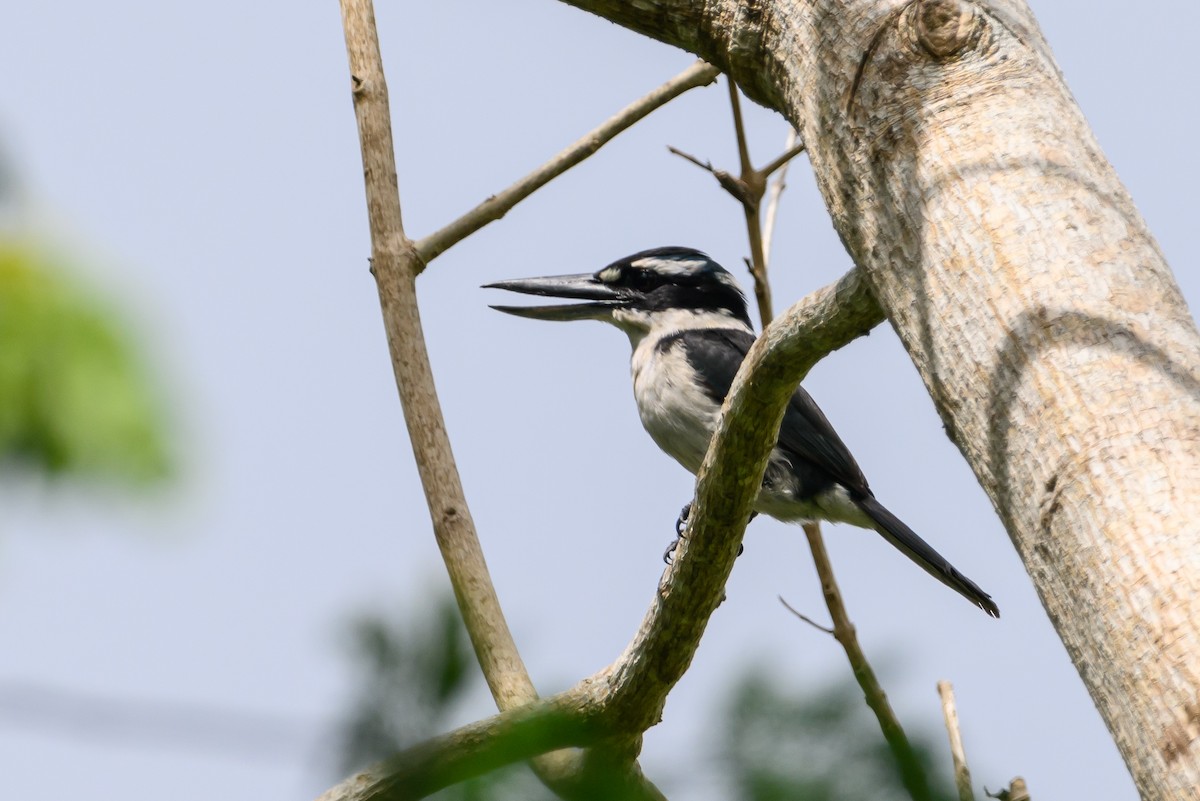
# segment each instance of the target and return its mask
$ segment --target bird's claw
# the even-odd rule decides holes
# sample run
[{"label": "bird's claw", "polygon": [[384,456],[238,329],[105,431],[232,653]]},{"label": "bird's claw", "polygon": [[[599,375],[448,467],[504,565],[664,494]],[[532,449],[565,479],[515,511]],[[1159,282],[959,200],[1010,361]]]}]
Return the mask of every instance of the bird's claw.
[{"label": "bird's claw", "polygon": [[[686,537],[687,524],[693,503],[689,501],[682,509],[676,522],[676,538],[668,546],[663,555],[664,564],[671,565],[673,561],[674,552],[677,550],[680,540]],[[737,556],[740,556],[744,550],[744,544],[739,544]],[[752,511],[751,520],[758,514]]]},{"label": "bird's claw", "polygon": [[673,562],[673,556],[679,544],[680,538],[677,538],[671,542],[663,553],[663,560],[666,565],[671,565]]},{"label": "bird's claw", "polygon": [[682,538],[685,534],[692,506],[692,502],[690,501],[683,506],[676,522],[676,532],[677,538]]}]

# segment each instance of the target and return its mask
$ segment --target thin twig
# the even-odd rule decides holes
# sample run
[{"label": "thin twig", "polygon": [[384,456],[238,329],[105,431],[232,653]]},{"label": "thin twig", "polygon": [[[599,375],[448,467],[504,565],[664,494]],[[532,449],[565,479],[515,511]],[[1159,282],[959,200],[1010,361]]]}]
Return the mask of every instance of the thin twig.
[{"label": "thin twig", "polygon": [[738,147],[740,168],[744,175],[754,171],[750,158],[748,144],[741,112],[737,85],[731,78],[727,78],[727,83],[735,129],[735,133]]},{"label": "thin twig", "polygon": [[700,60],[679,75],[626,107],[538,168],[507,188],[487,199],[454,221],[416,242],[416,248],[426,263],[487,224],[501,218],[518,203],[551,180],[595,153],[606,143],[658,108],[690,89],[712,83],[720,72],[716,68]]},{"label": "thin twig", "polygon": [[[770,264],[770,257],[777,216],[783,192],[786,188],[786,178],[790,161],[790,157],[781,163],[775,176],[768,189],[764,214],[764,220],[762,230],[764,263]],[[803,149],[803,144],[799,139],[798,133],[793,127],[789,133],[785,147],[785,155],[790,153],[798,147]]]},{"label": "thin twig", "polygon": [[829,635],[834,635],[834,630],[819,624],[790,605],[782,596],[778,596],[779,602],[795,616],[806,623],[820,631]]},{"label": "thin twig", "polygon": [[764,177],[768,177],[778,170],[786,165],[793,159],[806,150],[805,144],[797,139],[798,135],[793,128],[788,138],[785,151],[769,163],[758,170]]},{"label": "thin twig", "polygon": [[[925,774],[868,661],[858,642],[855,630],[845,609],[818,523],[812,522],[803,525],[821,584],[824,598],[833,623],[832,634],[843,647],[867,703],[874,713],[900,771],[902,780],[915,801],[926,801],[931,795]],[[755,261],[750,270],[755,280],[756,294],[765,323],[770,313],[769,304],[770,294],[767,286],[767,265],[765,261],[769,243],[762,234],[756,205],[753,211],[746,209],[747,226]],[[774,168],[784,165],[804,148],[796,142],[793,129],[785,154],[773,162]],[[792,609],[800,618],[813,625],[812,621]],[[780,191],[773,198],[773,205],[777,205]],[[735,100],[735,120],[740,118]],[[738,124],[739,138],[745,135]]]},{"label": "thin twig", "polygon": [[[506,622],[489,574],[465,497],[434,384],[418,308],[415,280],[427,260],[404,233],[396,174],[388,95],[371,0],[340,0],[351,78],[352,92],[362,154],[371,244],[371,268],[376,278],[391,359],[410,440],[439,547],[476,656],[499,709],[506,711],[530,704],[538,697]],[[586,789],[574,781],[583,765],[578,753],[558,751],[539,757],[533,764],[540,778],[555,792],[565,797],[583,797]],[[641,774],[635,763],[627,766],[633,798],[658,799],[662,796]]]},{"label": "thin twig", "polygon": [[715,168],[710,162],[702,161],[696,157],[672,146],[668,145],[668,151],[711,173],[722,187],[744,206],[748,204],[757,205],[758,199],[754,197],[750,188],[742,179],[724,170]]},{"label": "thin twig", "polygon": [[703,161],[696,157],[672,146],[668,145],[667,148],[670,152],[715,175],[719,172],[713,166],[711,162]]},{"label": "thin twig", "polygon": [[341,4],[363,160],[372,251],[371,262],[378,285],[393,368],[416,461],[437,538],[465,622],[488,683],[501,709],[507,709],[536,699],[537,694],[519,656],[490,579],[460,481],[435,388],[417,308],[415,281],[422,260],[403,230],[392,139],[388,98],[371,0],[342,0]]},{"label": "thin twig", "polygon": [[966,758],[960,731],[953,687],[949,681],[941,679],[936,686],[941,699],[942,709],[949,740],[959,801],[974,801],[970,772]]},{"label": "thin twig", "polygon": [[[761,323],[764,328],[773,316],[770,285],[767,279],[767,248],[759,215],[769,176],[786,165],[789,161],[804,150],[804,145],[791,136],[786,151],[762,168],[756,170],[752,165],[736,86],[730,79],[728,86],[740,164],[740,175],[736,176],[677,148],[668,146],[669,151],[711,173],[722,187],[742,205],[747,228],[751,257],[745,261],[754,281],[755,297]],[[779,193],[775,192],[774,199],[777,207]],[[773,213],[770,222],[773,229]]]},{"label": "thin twig", "polygon": [[766,174],[752,168],[736,84],[730,79],[728,83],[731,107],[741,168],[741,178],[753,200],[749,202],[742,202],[750,250],[750,271],[754,281],[754,290],[761,324],[764,329],[773,317],[773,308],[760,220],[760,204],[765,191]]},{"label": "thin twig", "polygon": [[926,801],[932,797],[924,771],[878,680],[857,639],[855,627],[848,617],[818,525],[814,523],[803,526],[821,583],[821,589],[832,619],[834,636],[843,648],[868,705],[875,714],[879,725],[898,766],[904,786],[915,801]]}]

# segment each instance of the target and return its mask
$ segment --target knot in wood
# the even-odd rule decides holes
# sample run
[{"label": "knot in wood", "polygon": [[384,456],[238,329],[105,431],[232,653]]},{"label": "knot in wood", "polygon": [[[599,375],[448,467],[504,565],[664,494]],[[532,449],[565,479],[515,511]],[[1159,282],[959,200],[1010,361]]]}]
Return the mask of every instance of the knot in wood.
[{"label": "knot in wood", "polygon": [[943,59],[953,56],[969,44],[977,21],[975,12],[969,3],[962,0],[918,0],[915,23],[918,41],[924,49],[936,58]]}]

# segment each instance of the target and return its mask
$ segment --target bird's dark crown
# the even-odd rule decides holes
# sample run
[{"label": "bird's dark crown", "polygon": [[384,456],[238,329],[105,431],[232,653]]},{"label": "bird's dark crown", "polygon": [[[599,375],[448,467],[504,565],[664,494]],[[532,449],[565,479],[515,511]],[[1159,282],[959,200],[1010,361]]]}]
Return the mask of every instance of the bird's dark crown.
[{"label": "bird's dark crown", "polygon": [[626,287],[637,291],[642,296],[636,307],[652,312],[673,309],[724,312],[750,325],[745,299],[733,276],[705,253],[688,247],[671,246],[641,251],[616,261],[595,273],[595,279],[610,287]]}]

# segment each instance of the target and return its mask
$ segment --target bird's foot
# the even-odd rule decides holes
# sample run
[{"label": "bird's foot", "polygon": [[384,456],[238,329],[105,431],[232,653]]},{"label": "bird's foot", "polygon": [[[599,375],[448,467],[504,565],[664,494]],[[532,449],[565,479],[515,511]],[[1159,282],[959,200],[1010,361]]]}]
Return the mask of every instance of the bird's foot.
[{"label": "bird's foot", "polygon": [[676,522],[676,533],[677,539],[682,538],[685,534],[688,520],[692,506],[692,502],[688,501],[682,508]]},{"label": "bird's foot", "polygon": [[679,544],[681,537],[673,540],[666,549],[663,554],[663,560],[665,564],[670,565],[673,563],[674,554]]},{"label": "bird's foot", "polygon": [[684,538],[692,505],[691,500],[683,506],[675,525],[676,536],[664,551],[663,558],[664,563],[668,565],[672,564],[674,555],[680,540]]},{"label": "bird's foot", "polygon": [[[668,546],[664,552],[663,559],[664,563],[668,565],[672,564],[675,551],[678,547],[680,540],[685,538],[686,534],[688,518],[689,518],[692,506],[692,502],[689,501],[682,509],[676,522],[676,537]],[[739,548],[737,552],[737,556],[741,556],[744,551],[744,545],[739,543]],[[758,512],[752,512],[750,520],[757,516]]]}]

